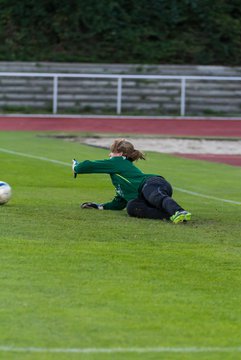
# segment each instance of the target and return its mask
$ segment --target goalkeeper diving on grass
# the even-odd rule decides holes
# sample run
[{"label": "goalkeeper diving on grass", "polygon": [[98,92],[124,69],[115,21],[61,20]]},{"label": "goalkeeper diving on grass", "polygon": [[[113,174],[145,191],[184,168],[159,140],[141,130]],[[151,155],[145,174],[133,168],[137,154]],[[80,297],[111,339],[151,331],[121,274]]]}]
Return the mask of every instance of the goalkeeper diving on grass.
[{"label": "goalkeeper diving on grass", "polygon": [[144,154],[140,151],[134,148],[133,144],[125,139],[116,139],[110,147],[109,159],[91,161],[87,160],[80,162],[73,160],[72,165],[72,171],[75,178],[78,174],[109,174],[116,191],[116,194],[112,201],[99,204],[92,202],[85,202],[81,205],[81,209],[111,210],[122,210],[126,208],[128,214],[133,217],[153,219],[168,220],[176,224],[191,220],[191,213],[183,209],[172,197],[173,190],[171,185],[164,177],[154,174],[146,174],[134,165],[134,162],[140,159],[146,160]]}]

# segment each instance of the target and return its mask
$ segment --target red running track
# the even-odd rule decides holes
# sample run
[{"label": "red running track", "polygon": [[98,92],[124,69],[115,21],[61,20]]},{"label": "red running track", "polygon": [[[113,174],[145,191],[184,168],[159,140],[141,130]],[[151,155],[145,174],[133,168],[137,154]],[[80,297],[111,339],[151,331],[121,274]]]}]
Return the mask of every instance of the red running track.
[{"label": "red running track", "polygon": [[[173,118],[175,119],[165,118],[115,117],[86,117],[40,116],[0,116],[0,130],[5,131],[51,131],[82,132],[136,134],[174,136],[214,137],[241,138],[241,119],[237,120],[229,119],[201,119]],[[208,155],[178,154],[184,157],[225,163],[236,166],[241,166],[241,155],[218,155],[208,154]]]},{"label": "red running track", "polygon": [[153,135],[192,136],[219,137],[241,137],[241,120],[209,120],[174,118],[176,119],[150,118],[112,117],[53,117],[30,116],[26,117],[22,116],[0,116],[0,130],[11,131],[57,131],[80,132],[116,133],[147,134]]}]

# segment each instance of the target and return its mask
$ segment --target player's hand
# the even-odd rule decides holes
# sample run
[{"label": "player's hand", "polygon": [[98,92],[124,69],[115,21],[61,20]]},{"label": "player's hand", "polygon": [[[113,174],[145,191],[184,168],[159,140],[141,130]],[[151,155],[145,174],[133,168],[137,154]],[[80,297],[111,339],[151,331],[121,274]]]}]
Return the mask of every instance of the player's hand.
[{"label": "player's hand", "polygon": [[90,209],[103,210],[103,205],[92,202],[85,202],[81,204],[81,208],[84,209]]},{"label": "player's hand", "polygon": [[74,171],[74,167],[78,164],[78,161],[74,159],[72,161],[72,172],[75,179],[77,177],[77,173]]}]

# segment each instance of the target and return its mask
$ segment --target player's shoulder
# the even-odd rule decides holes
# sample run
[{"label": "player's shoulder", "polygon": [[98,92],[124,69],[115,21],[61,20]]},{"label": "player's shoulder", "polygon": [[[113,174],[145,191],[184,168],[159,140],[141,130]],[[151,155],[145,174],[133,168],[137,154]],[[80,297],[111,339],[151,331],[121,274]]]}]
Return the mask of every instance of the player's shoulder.
[{"label": "player's shoulder", "polygon": [[122,156],[116,156],[112,157],[108,160],[115,162],[122,162],[126,160],[126,157]]}]

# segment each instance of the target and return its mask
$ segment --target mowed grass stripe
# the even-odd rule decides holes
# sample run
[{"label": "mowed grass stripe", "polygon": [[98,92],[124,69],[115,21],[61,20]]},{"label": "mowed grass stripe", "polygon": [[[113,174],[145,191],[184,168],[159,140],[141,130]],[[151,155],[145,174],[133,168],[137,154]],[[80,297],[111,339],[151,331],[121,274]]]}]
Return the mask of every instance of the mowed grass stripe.
[{"label": "mowed grass stripe", "polygon": [[[98,202],[112,199],[114,190],[107,175],[82,175],[75,181],[71,174],[71,160],[73,156],[78,160],[102,158],[107,156],[106,150],[98,149],[72,142],[66,142],[37,134],[19,132],[0,134],[0,147],[50,159],[62,160],[66,165],[0,152],[0,179],[9,182],[15,192],[9,204],[0,208],[1,284],[0,358],[15,360],[68,360],[73,356],[77,359],[105,360],[109,357],[118,360],[151,360],[163,358],[173,360],[179,357],[189,360],[229,360],[240,357],[239,351],[241,334],[240,285],[241,267],[240,206],[189,195],[177,191],[174,197],[193,213],[193,221],[186,225],[174,226],[167,222],[132,218],[124,211],[116,212],[86,211],[79,208],[80,203],[90,200]],[[150,153],[147,161],[136,164],[145,172],[162,174],[176,186],[196,192],[239,201],[241,169],[229,166],[179,158],[169,155]],[[69,353],[73,350],[91,352]],[[57,349],[63,352],[50,352]]]},{"label": "mowed grass stripe", "polygon": [[20,347],[0,346],[0,351],[5,352],[19,352],[42,353],[94,353],[98,354],[99,353],[134,353],[234,353],[241,352],[241,347],[162,347],[144,348],[146,347],[140,348],[87,348],[48,348],[26,347]]},{"label": "mowed grass stripe", "polygon": [[[19,156],[45,161],[49,162],[66,166],[71,166],[71,164],[57,160],[39,156],[29,154],[6,149],[0,147],[0,151],[6,153]],[[211,200],[219,201],[223,202],[237,205],[241,205],[241,202],[236,201],[227,199],[224,199],[196,192],[191,191],[177,187],[172,187],[176,190],[180,192],[186,193],[186,194],[199,197],[204,198]]]}]

